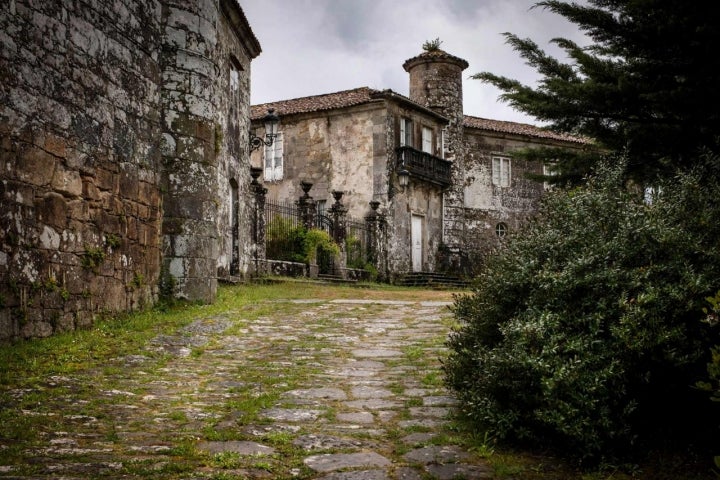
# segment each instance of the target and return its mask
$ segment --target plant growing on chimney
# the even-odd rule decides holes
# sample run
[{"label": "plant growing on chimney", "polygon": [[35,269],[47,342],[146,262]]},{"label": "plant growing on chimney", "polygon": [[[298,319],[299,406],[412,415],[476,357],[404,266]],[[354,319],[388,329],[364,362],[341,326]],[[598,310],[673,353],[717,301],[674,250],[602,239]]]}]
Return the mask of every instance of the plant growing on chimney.
[{"label": "plant growing on chimney", "polygon": [[422,47],[424,51],[430,52],[440,50],[440,46],[442,42],[439,38],[435,38],[437,39],[425,41]]}]

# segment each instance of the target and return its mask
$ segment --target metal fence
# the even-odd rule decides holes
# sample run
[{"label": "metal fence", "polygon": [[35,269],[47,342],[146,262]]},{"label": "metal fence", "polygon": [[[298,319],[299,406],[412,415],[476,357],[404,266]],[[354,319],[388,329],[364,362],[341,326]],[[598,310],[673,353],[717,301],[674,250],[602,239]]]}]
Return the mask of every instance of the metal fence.
[{"label": "metal fence", "polygon": [[303,254],[302,219],[296,204],[292,202],[279,202],[268,200],[265,204],[265,237],[266,257],[273,260],[290,261],[303,261]]},{"label": "metal fence", "polygon": [[[265,236],[266,258],[272,260],[304,262],[303,240],[305,231],[300,210],[296,202],[282,202],[267,200],[265,204]],[[345,250],[347,254],[347,267],[361,269],[367,267],[368,257],[369,231],[365,221],[351,218],[347,218],[345,224]],[[331,237],[336,238],[335,226],[331,216],[325,214],[315,215],[314,228],[326,231]],[[321,273],[330,273],[334,268],[332,259],[320,254],[317,258]]]},{"label": "metal fence", "polygon": [[345,243],[347,258],[347,267],[350,268],[365,269],[369,260],[368,255],[369,233],[366,222],[350,218],[346,222],[346,238]]}]

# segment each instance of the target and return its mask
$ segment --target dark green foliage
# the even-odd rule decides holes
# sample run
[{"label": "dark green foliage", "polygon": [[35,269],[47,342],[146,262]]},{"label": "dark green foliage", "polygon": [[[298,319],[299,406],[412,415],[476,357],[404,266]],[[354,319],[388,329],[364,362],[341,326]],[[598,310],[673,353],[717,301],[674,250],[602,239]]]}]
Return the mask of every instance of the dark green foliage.
[{"label": "dark green foliage", "polygon": [[[707,365],[709,380],[698,382],[698,387],[710,393],[711,400],[715,402],[720,402],[720,344],[713,346],[711,353],[711,360]],[[704,321],[716,330],[720,325],[720,290],[712,297],[706,298],[710,304],[711,308],[703,310],[706,316]]]},{"label": "dark green foliage", "polygon": [[267,258],[275,260],[299,262],[304,262],[304,237],[305,230],[301,225],[297,225],[290,219],[278,215],[272,218],[267,227],[266,232],[266,239]]},{"label": "dark green foliage", "polygon": [[[543,52],[535,42],[506,32],[507,41],[542,77],[536,88],[526,86],[517,81],[488,72],[479,73],[473,77],[497,86],[503,93],[501,98],[517,109],[547,123],[552,130],[591,138],[603,150],[617,153],[624,152],[627,157],[627,174],[640,183],[673,174],[675,168],[692,166],[701,147],[712,145],[720,132],[720,88],[720,57],[716,54],[720,41],[720,5],[715,2],[664,0],[589,0],[586,4],[553,0],[536,3],[536,8],[545,8],[566,18],[588,36],[590,46],[582,47],[566,39],[559,38],[552,41],[567,53],[570,63],[563,63]],[[578,183],[602,158],[595,152],[589,151],[561,157],[561,175],[555,179],[563,183]],[[544,158],[558,158],[562,153],[558,151]]]},{"label": "dark green foliage", "polygon": [[[551,193],[544,202],[539,217],[518,236],[508,239],[507,248],[488,260],[472,294],[457,297],[453,309],[462,326],[449,337],[450,355],[444,367],[448,385],[457,391],[467,416],[502,439],[528,442],[541,446],[553,445],[559,452],[586,461],[629,455],[663,442],[686,444],[701,440],[709,427],[717,435],[717,409],[694,384],[705,377],[710,347],[719,343],[708,325],[699,321],[708,296],[717,291],[720,280],[720,183],[711,169],[678,176],[665,183],[651,205],[643,201],[643,195],[627,189],[623,181],[624,164],[618,159],[614,168],[601,167],[599,175],[589,180],[587,187]],[[718,159],[705,157],[710,166]]]},{"label": "dark green foliage", "polygon": [[306,263],[315,263],[319,251],[330,256],[338,255],[339,248],[326,231],[314,228],[308,229],[302,225],[295,225],[291,219],[275,216],[267,227],[266,234],[267,239],[266,244],[268,258],[275,260],[292,261]]}]

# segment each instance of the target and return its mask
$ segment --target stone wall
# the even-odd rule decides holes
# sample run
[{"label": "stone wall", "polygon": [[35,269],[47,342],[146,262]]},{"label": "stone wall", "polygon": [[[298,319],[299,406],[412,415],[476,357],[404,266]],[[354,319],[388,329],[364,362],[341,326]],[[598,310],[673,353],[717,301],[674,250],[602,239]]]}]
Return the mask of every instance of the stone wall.
[{"label": "stone wall", "polygon": [[[386,160],[385,127],[387,114],[383,102],[346,109],[339,113],[330,111],[309,115],[284,116],[282,111],[277,112],[281,117],[279,130],[284,137],[283,148],[284,173],[282,181],[263,181],[263,185],[268,189],[267,198],[284,201],[295,201],[303,194],[299,182],[306,181],[313,184],[311,195],[315,201],[324,201],[327,209],[333,204],[332,190],[344,191],[343,201],[351,217],[362,218],[369,213],[369,202],[375,198],[377,191],[386,192]],[[263,148],[252,153],[253,166],[263,167]],[[262,129],[258,129],[257,134],[263,135]]]},{"label": "stone wall", "polygon": [[2,209],[0,215],[0,307],[0,338],[43,336],[88,325],[96,312],[132,309],[155,300],[159,272],[160,192],[158,179],[160,115],[160,1],[136,1],[95,2],[91,3],[16,1],[4,2],[0,10],[1,81],[0,124],[2,143],[0,150]]},{"label": "stone wall", "polygon": [[[246,150],[249,95],[249,63],[260,48],[235,0],[172,1],[158,0],[99,0],[90,2],[11,0],[0,5],[0,169],[0,340],[43,336],[90,325],[97,313],[132,310],[157,301],[161,278],[174,274],[177,295],[196,300],[213,301],[221,245],[217,240],[231,222],[227,215],[218,221],[218,211],[227,212],[229,181],[234,178],[242,194],[249,181],[249,163]],[[236,97],[221,94],[229,85],[229,51],[234,53],[239,71]],[[246,237],[237,245],[241,256],[248,250]],[[161,275],[163,249],[166,255],[165,275]],[[238,216],[248,209],[241,205]]]},{"label": "stone wall", "polygon": [[172,3],[166,7],[167,19],[165,29],[167,44],[163,54],[163,75],[165,80],[163,100],[164,117],[163,122],[164,205],[163,242],[164,273],[174,279],[176,295],[183,298],[212,301],[216,295],[218,269],[222,275],[230,275],[234,246],[236,263],[233,274],[247,272],[249,247],[240,246],[247,242],[233,242],[233,236],[247,235],[249,228],[249,165],[247,160],[250,60],[259,53],[259,45],[244,49],[242,24],[232,0],[218,3],[211,0]]}]

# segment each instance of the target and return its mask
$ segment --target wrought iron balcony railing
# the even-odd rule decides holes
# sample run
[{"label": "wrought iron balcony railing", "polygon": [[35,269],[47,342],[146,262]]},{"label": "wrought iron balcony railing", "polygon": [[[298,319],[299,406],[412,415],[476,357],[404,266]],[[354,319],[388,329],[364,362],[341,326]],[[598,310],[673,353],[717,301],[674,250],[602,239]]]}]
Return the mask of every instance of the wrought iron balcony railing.
[{"label": "wrought iron balcony railing", "polygon": [[397,149],[397,164],[398,170],[405,168],[410,174],[410,178],[417,178],[440,186],[444,188],[451,184],[451,162],[442,159],[425,152],[420,151],[408,146],[404,146]]}]

